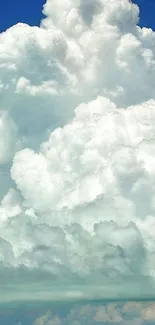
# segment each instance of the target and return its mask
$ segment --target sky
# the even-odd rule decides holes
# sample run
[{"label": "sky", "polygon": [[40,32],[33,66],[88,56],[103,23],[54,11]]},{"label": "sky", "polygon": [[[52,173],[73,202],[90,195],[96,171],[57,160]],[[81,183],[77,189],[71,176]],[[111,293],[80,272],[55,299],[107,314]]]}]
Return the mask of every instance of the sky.
[{"label": "sky", "polygon": [[44,0],[30,1],[32,0],[16,0],[12,1],[8,0],[3,0],[1,1],[0,20],[0,32],[4,31],[8,28],[20,22],[26,23],[30,25],[39,25],[42,18],[43,17],[42,12],[42,7],[45,2]]},{"label": "sky", "polygon": [[[55,300],[60,301],[96,299],[154,299],[155,285],[155,244],[154,240],[155,218],[155,127],[155,34],[152,29],[142,28],[138,25],[139,17],[139,7],[128,0],[47,0],[44,6],[44,19],[35,27],[30,19],[27,23],[18,23],[0,34],[0,287],[0,305],[4,303]],[[14,22],[8,17],[11,26]]]},{"label": "sky", "polygon": [[154,18],[155,14],[155,4],[154,0],[134,0],[134,4],[135,2],[140,8],[140,25],[143,26],[150,28],[153,28],[151,29],[155,30],[155,22]]},{"label": "sky", "polygon": [[[45,2],[45,0],[39,0],[35,1],[27,0],[16,0],[12,1],[8,0],[4,0],[1,2],[0,19],[0,32],[5,31],[6,29],[19,22],[23,22],[33,26],[34,25],[39,25],[42,18],[43,18],[42,9],[43,6]],[[141,13],[140,16],[140,25],[143,26],[150,28],[155,29],[155,22],[154,18],[155,14],[155,5],[154,0],[134,0],[134,4],[135,2],[140,8]]]}]

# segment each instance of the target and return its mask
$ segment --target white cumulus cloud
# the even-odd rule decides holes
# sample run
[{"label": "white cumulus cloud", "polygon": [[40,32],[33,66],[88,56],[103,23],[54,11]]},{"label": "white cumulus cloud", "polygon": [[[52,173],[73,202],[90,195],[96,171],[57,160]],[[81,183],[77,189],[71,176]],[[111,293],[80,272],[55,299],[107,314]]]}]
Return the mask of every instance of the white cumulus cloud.
[{"label": "white cumulus cloud", "polygon": [[0,35],[0,195],[1,199],[0,212],[0,260],[2,280],[10,281],[10,271],[13,275],[12,282],[16,283],[17,279],[24,283],[47,277],[50,283],[73,285],[84,284],[109,285],[104,294],[117,296],[122,289],[122,284],[127,286],[129,295],[137,293],[137,286],[131,289],[130,282],[137,283],[142,294],[149,293],[155,282],[154,216],[155,212],[155,127],[155,34],[152,30],[138,27],[139,8],[129,0],[66,0],[62,1],[46,0],[43,10],[46,17],[38,28],[19,23]]}]

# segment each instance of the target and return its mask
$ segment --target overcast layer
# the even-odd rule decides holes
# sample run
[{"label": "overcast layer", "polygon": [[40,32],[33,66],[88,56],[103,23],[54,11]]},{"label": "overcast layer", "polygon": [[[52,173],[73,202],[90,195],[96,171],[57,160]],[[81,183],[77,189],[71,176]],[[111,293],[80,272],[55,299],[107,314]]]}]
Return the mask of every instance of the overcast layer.
[{"label": "overcast layer", "polygon": [[41,23],[41,27],[31,27],[25,24],[18,24],[0,35],[0,231],[0,283],[11,285],[44,281],[61,288],[62,285],[73,286],[96,285],[103,286],[102,296],[116,297],[126,289],[124,294],[128,296],[152,294],[155,283],[155,241],[154,237],[155,221],[155,45],[155,33],[150,29],[138,27],[139,8],[127,0],[47,0],[43,10],[46,17]]}]

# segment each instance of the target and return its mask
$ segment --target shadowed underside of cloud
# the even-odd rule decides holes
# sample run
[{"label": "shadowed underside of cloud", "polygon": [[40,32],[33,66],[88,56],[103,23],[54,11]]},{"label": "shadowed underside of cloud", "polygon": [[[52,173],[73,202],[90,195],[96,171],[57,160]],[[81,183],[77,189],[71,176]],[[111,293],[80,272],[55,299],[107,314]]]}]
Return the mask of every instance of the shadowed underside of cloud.
[{"label": "shadowed underside of cloud", "polygon": [[[53,298],[53,290],[63,291],[62,287],[68,286],[70,292],[72,287],[82,286],[82,291],[75,290],[77,296],[83,297],[120,298],[153,296],[155,280],[154,218],[155,208],[155,127],[155,33],[150,29],[138,27],[139,8],[128,0],[64,1],[47,0],[44,9],[45,18],[39,27],[33,27],[23,24],[16,25],[0,35],[0,199],[0,284],[6,284],[11,292],[16,289],[18,295],[8,299],[18,299],[21,294],[20,286],[36,282],[45,293],[47,284]],[[32,289],[34,297],[36,291]]]}]

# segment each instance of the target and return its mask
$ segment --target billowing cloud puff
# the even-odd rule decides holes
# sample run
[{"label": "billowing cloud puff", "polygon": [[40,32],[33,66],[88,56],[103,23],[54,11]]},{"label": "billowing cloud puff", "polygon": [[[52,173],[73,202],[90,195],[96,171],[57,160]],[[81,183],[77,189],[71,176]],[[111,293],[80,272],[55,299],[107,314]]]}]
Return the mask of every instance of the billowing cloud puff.
[{"label": "billowing cloud puff", "polygon": [[57,325],[74,324],[78,324],[82,325],[86,323],[90,325],[100,324],[101,323],[105,325],[109,324],[116,325],[123,325],[121,324],[128,325],[132,324],[134,325],[153,324],[155,317],[154,309],[155,305],[151,302],[145,303],[128,302],[126,303],[118,303],[120,304],[112,303],[81,304],[79,305],[70,306],[65,313],[65,315],[61,316],[61,312],[53,310],[54,308],[42,314],[34,320],[33,325],[50,325],[52,324]]},{"label": "billowing cloud puff", "polygon": [[[0,110],[0,157],[1,171],[0,178],[4,183],[0,192],[2,199],[0,209],[0,235],[1,241],[0,258],[2,281],[10,282],[10,272],[14,274],[12,282],[28,282],[47,277],[51,284],[74,286],[88,284],[103,285],[102,295],[118,296],[122,290],[122,285],[128,288],[126,295],[151,293],[151,289],[155,283],[154,217],[155,209],[155,173],[154,169],[155,137],[155,88],[155,34],[151,29],[141,28],[137,25],[139,12],[138,7],[127,0],[61,1],[47,0],[43,11],[47,17],[42,21],[40,27],[31,27],[24,24],[19,24],[2,33],[0,39]],[[129,285],[134,282],[134,289]]]},{"label": "billowing cloud puff", "polygon": [[0,312],[1,321],[5,322],[8,321],[10,325],[24,325],[25,323],[31,325],[83,325],[87,323],[89,325],[94,325],[101,324],[105,325],[109,324],[114,325],[149,325],[154,324],[155,318],[155,312],[154,310],[155,306],[155,302],[121,302],[113,303],[101,301],[99,302],[85,302],[77,303],[73,302],[65,304],[60,303],[58,304],[38,304],[34,306],[25,307],[21,306],[17,308],[10,308],[9,315],[7,309],[1,309]]},{"label": "billowing cloud puff", "polygon": [[[28,149],[16,153],[11,171],[11,175],[24,199],[23,203],[26,209],[31,209],[39,215],[44,216],[41,221],[49,225],[36,225],[31,235],[34,244],[42,245],[46,251],[40,252],[41,258],[34,251],[26,257],[36,259],[36,265],[45,262],[52,272],[57,272],[58,262],[61,266],[59,270],[62,278],[65,267],[69,267],[70,272],[79,276],[92,276],[96,274],[100,277],[126,276],[149,275],[154,270],[149,268],[149,257],[152,264],[150,248],[153,238],[150,232],[146,242],[149,221],[154,215],[154,178],[153,159],[151,162],[149,153],[153,153],[154,123],[154,102],[150,101],[144,104],[126,109],[118,108],[106,98],[99,97],[98,99],[88,104],[82,104],[76,108],[74,120],[62,129],[57,129],[51,133],[49,140],[41,145],[40,153],[36,153]],[[55,239],[51,241],[53,230]],[[55,257],[51,259],[53,248]]]}]

